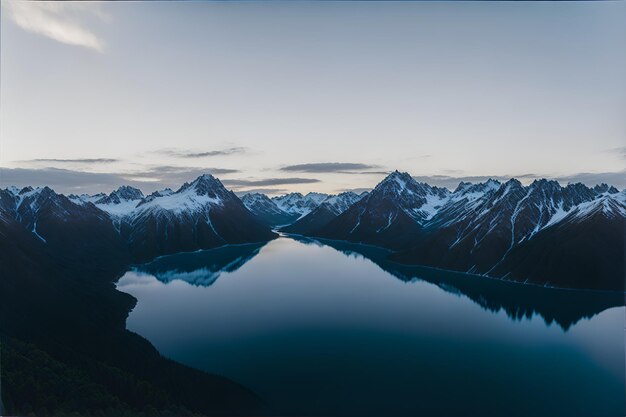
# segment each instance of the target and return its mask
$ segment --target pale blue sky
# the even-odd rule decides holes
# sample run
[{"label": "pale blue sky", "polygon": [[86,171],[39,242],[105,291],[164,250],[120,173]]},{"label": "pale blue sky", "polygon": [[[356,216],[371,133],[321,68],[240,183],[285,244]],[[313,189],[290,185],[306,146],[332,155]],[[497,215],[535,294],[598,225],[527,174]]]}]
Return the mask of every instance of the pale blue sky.
[{"label": "pale blue sky", "polygon": [[3,0],[1,27],[1,186],[49,183],[60,191],[108,191],[120,183],[131,183],[149,191],[167,185],[172,187],[205,171],[213,172],[235,190],[314,191],[330,192],[374,186],[390,170],[399,169],[448,187],[464,177],[518,177],[527,182],[538,176],[595,183],[604,180],[625,188],[626,102],[626,2],[392,2],[207,2],[13,3]]}]

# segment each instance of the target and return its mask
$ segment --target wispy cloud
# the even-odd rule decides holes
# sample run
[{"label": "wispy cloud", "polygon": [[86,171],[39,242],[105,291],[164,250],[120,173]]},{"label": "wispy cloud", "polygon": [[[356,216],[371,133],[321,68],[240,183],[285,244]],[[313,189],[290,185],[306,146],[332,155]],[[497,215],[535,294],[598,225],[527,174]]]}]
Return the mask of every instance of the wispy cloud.
[{"label": "wispy cloud", "polygon": [[59,163],[82,164],[102,164],[119,162],[119,159],[109,158],[90,158],[68,159],[58,159],[40,158],[39,159],[35,159],[20,161],[21,162],[51,163]]},{"label": "wispy cloud", "polygon": [[372,188],[348,188],[340,190],[340,192],[353,192],[357,194],[360,194],[364,192],[368,192],[372,191]]},{"label": "wispy cloud", "polygon": [[609,150],[609,152],[618,154],[619,155],[623,158],[626,158],[626,146],[624,147],[620,147],[614,148]]},{"label": "wispy cloud", "polygon": [[197,168],[199,167],[187,167],[164,165],[158,165],[156,166],[150,166],[140,172],[141,174],[158,175],[168,175],[185,173],[186,174],[196,174],[201,175],[208,172],[215,175],[236,173],[240,172],[240,170],[227,168],[207,167]]},{"label": "wispy cloud", "polygon": [[100,9],[100,5],[94,2],[57,2],[23,1],[12,0],[1,2],[13,22],[24,30],[44,36],[62,43],[79,46],[100,52],[104,51],[105,45],[103,40],[87,27],[84,22],[86,16],[91,15],[103,19],[105,16]]},{"label": "wispy cloud", "polygon": [[221,175],[225,175],[239,172],[239,170],[226,168],[206,167],[199,168],[197,167],[187,167],[163,165],[153,165],[131,172],[117,174],[124,179],[136,181],[153,182],[163,184],[171,188],[175,188],[185,182],[190,181],[204,174]]},{"label": "wispy cloud", "polygon": [[307,184],[320,182],[320,179],[302,178],[267,178],[265,179],[226,179],[222,180],[223,184],[236,187],[264,187],[278,185]]},{"label": "wispy cloud", "polygon": [[359,173],[359,171],[381,168],[379,166],[361,163],[323,162],[325,163],[310,163],[291,165],[280,168],[281,171],[296,172],[323,173]]},{"label": "wispy cloud", "polygon": [[260,193],[272,196],[276,195],[280,195],[288,193],[289,190],[282,188],[251,188],[253,189],[248,189],[240,191],[235,191],[235,192],[238,196],[242,196],[249,193]]},{"label": "wispy cloud", "polygon": [[175,149],[163,149],[155,152],[160,154],[172,157],[181,158],[198,158],[218,156],[225,156],[229,155],[246,153],[248,150],[244,147],[232,147],[219,150],[201,151],[195,151]]},{"label": "wispy cloud", "polygon": [[578,173],[570,175],[557,177],[556,180],[565,183],[575,183],[580,182],[589,185],[594,185],[604,183],[615,186],[620,189],[626,189],[626,168],[625,170],[614,172],[586,173]]}]

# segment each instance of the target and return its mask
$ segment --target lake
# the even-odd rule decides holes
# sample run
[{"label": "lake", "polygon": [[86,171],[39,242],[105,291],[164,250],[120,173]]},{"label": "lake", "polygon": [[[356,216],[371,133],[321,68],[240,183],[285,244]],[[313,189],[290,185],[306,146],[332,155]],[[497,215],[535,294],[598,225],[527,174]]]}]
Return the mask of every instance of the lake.
[{"label": "lake", "polygon": [[147,338],[164,356],[210,373],[223,375],[255,391],[279,414],[331,416],[371,415],[400,416],[625,416],[624,337],[624,294],[551,289],[426,268],[405,266],[386,261],[387,251],[369,246],[284,236],[266,244],[236,245],[216,249],[161,257],[128,271],[118,282],[118,289],[136,297],[139,301],[127,320],[127,328]]}]

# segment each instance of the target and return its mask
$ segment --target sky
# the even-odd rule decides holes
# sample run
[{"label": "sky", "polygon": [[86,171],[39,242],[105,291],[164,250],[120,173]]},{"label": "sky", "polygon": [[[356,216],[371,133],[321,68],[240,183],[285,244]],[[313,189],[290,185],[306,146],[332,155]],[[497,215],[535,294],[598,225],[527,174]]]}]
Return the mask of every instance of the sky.
[{"label": "sky", "polygon": [[542,177],[591,185],[606,182],[626,189],[626,2],[161,2],[19,2],[3,0],[0,24],[0,186],[48,185],[63,193],[108,192],[126,183],[148,192],[165,187],[175,188],[203,173],[212,173],[235,192],[260,191],[274,195],[292,191],[337,193],[347,189],[370,189],[392,170],[407,171],[421,181],[453,188],[461,181],[518,178],[526,183]]}]

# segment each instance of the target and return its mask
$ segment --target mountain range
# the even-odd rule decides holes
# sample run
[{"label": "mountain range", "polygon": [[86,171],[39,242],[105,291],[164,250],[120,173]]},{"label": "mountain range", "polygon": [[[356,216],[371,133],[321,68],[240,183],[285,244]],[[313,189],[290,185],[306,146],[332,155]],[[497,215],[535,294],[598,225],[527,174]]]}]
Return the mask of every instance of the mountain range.
[{"label": "mountain range", "polygon": [[136,188],[124,186],[108,194],[62,196],[47,187],[0,190],[0,221],[5,232],[28,234],[35,245],[94,266],[102,253],[136,262],[146,261],[160,255],[211,248],[236,243],[259,243],[278,237],[274,231],[381,246],[395,251],[390,258],[396,262],[421,265],[549,286],[624,291],[624,232],[626,225],[626,192],[604,184],[591,188],[579,183],[562,186],[557,182],[541,179],[525,186],[515,179],[504,182],[492,180],[474,184],[463,182],[453,191],[419,182],[408,174],[395,171],[382,180],[372,191],[363,193],[345,192],[337,195],[292,193],[272,198],[260,193],[245,194],[241,199],[211,175],[203,175],[175,190],[165,189],[146,196]]},{"label": "mountain range", "polygon": [[[82,196],[58,194],[48,187],[34,189],[30,186],[19,190],[12,187],[0,191],[0,222],[12,225],[12,229],[31,233],[46,250],[62,254],[69,258],[86,262],[93,260],[114,258],[136,262],[145,261],[164,254],[212,248],[228,244],[265,242],[278,236],[255,218],[233,192],[226,189],[219,180],[210,175],[203,175],[190,183],[186,183],[176,191],[166,190],[145,197],[140,190],[125,185],[108,195]],[[116,256],[104,256],[111,251],[116,252]]]}]

